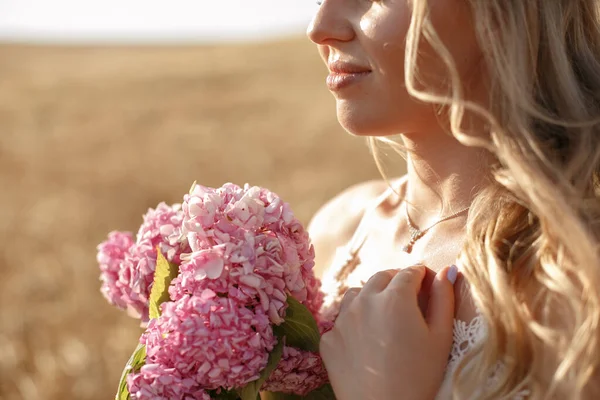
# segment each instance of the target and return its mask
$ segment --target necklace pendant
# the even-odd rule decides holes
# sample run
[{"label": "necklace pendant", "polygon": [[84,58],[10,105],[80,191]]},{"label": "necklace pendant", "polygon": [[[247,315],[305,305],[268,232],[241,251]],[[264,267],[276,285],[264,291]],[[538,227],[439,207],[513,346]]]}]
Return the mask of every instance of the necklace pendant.
[{"label": "necklace pendant", "polygon": [[418,240],[427,232],[425,231],[421,231],[411,226],[409,226],[410,241],[402,248],[403,251],[410,254],[415,243]]},{"label": "necklace pendant", "polygon": [[409,226],[409,232],[411,240],[411,242],[415,242],[425,234],[425,231],[420,231],[420,230],[413,227]]}]

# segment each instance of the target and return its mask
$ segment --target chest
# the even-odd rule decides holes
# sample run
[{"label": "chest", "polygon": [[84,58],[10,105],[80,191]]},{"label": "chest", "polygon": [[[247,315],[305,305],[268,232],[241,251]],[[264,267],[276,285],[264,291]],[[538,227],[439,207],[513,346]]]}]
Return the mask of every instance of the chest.
[{"label": "chest", "polygon": [[[402,251],[403,243],[395,239],[390,235],[377,229],[371,229],[368,237],[362,241],[351,243],[337,248],[329,269],[325,272],[322,282],[322,288],[325,294],[325,307],[334,307],[340,301],[347,290],[352,287],[362,287],[372,276],[378,272],[390,269],[401,269],[417,264],[422,264],[436,272],[444,267],[455,263],[462,244],[458,238],[426,236],[417,242],[411,253]],[[475,308],[471,300],[467,286],[460,274],[455,286],[455,314],[458,319],[469,321],[475,316]],[[434,248],[428,252],[422,250]]]},{"label": "chest", "polygon": [[[389,269],[400,269],[419,264],[425,265],[430,269],[436,272],[446,266],[455,264],[462,247],[464,236],[464,227],[457,225],[458,229],[447,229],[443,230],[435,229],[428,231],[416,241],[408,253],[404,248],[410,239],[410,235],[405,225],[395,220],[382,216],[373,218],[364,230],[365,234],[358,234],[356,238],[345,246],[338,248],[332,268],[336,268],[350,256],[354,258],[353,263],[345,277],[351,280],[354,285],[367,280],[375,273]],[[447,225],[443,228],[453,228]]]}]

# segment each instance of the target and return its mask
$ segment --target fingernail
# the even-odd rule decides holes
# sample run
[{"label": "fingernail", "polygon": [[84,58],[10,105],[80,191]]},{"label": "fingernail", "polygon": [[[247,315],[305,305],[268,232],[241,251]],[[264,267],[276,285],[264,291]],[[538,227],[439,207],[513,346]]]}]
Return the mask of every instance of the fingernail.
[{"label": "fingernail", "polygon": [[448,270],[447,273],[447,277],[449,281],[453,284],[455,284],[458,274],[458,268],[456,265],[452,265]]}]

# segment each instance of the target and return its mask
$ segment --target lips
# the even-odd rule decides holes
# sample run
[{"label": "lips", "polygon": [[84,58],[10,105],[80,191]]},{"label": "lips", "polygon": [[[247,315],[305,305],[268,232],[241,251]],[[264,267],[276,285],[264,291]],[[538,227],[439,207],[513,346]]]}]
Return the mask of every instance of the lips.
[{"label": "lips", "polygon": [[333,61],[328,63],[328,67],[331,74],[350,74],[367,73],[372,71],[369,68],[348,62],[339,60]]},{"label": "lips", "polygon": [[330,73],[326,80],[326,83],[329,89],[333,91],[337,91],[357,83],[372,72],[369,68],[348,62],[338,60],[338,61],[329,62],[328,66]]}]

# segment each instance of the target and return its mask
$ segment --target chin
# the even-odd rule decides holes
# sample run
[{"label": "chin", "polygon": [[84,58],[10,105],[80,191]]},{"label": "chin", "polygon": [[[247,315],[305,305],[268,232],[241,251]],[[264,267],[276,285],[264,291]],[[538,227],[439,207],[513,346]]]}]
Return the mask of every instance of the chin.
[{"label": "chin", "polygon": [[403,101],[389,102],[396,105],[392,107],[382,107],[387,103],[383,100],[375,102],[361,102],[337,99],[337,117],[340,124],[346,131],[356,136],[389,136],[418,131],[426,131],[439,128],[439,123],[430,105],[419,104],[413,101]]},{"label": "chin", "polygon": [[371,112],[367,109],[354,109],[341,106],[338,102],[337,114],[338,120],[341,126],[349,133],[355,136],[365,137],[368,136],[386,136],[395,135],[402,130],[395,124],[386,115],[382,115],[376,112]]}]

